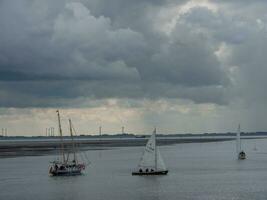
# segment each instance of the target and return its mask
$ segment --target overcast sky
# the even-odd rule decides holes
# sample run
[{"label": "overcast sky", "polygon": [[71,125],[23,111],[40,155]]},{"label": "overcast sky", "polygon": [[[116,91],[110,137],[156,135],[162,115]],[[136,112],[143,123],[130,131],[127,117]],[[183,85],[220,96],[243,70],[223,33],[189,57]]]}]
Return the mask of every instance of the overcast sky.
[{"label": "overcast sky", "polygon": [[228,0],[82,0],[0,0],[0,128],[8,128],[10,135],[45,135],[45,127],[57,127],[55,110],[60,109],[62,116],[65,134],[67,134],[67,119],[71,117],[78,133],[96,133],[100,124],[103,128],[103,133],[120,133],[121,126],[125,126],[125,131],[133,133],[150,133],[155,125],[161,133],[195,133],[236,131],[239,122],[244,131],[267,131],[267,94],[266,90],[267,80],[267,13],[267,2],[263,0]]}]

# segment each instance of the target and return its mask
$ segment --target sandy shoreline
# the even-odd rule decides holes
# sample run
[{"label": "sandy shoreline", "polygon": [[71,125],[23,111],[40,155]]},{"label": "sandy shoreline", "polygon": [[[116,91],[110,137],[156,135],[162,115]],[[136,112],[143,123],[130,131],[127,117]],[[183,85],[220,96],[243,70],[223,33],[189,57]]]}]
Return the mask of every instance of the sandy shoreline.
[{"label": "sandy shoreline", "polygon": [[[57,140],[53,140],[49,141],[45,140],[33,141],[16,141],[8,140],[6,141],[1,141],[0,146],[0,158],[5,158],[23,156],[36,156],[54,154],[58,153],[60,149],[60,142]],[[148,138],[125,138],[121,139],[120,138],[116,139],[99,139],[81,140],[77,141],[77,145],[81,151],[90,150],[99,150],[99,149],[103,150],[108,149],[112,147],[116,147],[139,146],[144,146]],[[169,145],[181,143],[187,143],[214,142],[232,140],[231,138],[183,138],[184,139],[178,138],[158,138],[157,141],[158,145]],[[64,146],[66,150],[70,149],[71,145],[71,141],[64,141]]]}]

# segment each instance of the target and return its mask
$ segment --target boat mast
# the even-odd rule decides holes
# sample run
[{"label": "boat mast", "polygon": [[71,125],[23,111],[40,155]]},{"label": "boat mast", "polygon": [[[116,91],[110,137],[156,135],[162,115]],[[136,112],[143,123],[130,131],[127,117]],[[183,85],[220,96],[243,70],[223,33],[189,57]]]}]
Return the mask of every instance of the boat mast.
[{"label": "boat mast", "polygon": [[76,165],[76,160],[75,147],[73,135],[72,129],[73,131],[72,127],[72,123],[70,118],[69,120],[69,124],[70,132],[72,143],[72,148],[74,160],[74,161]]},{"label": "boat mast", "polygon": [[241,151],[241,141],[240,128],[240,123],[238,126],[237,142],[237,148],[239,150],[237,150],[239,154]]},{"label": "boat mast", "polygon": [[101,139],[102,133],[102,126],[100,124],[99,129],[99,136]]},{"label": "boat mast", "polygon": [[155,148],[155,171],[157,171],[157,151],[156,138],[156,127],[154,130],[154,134],[153,132],[154,136]]},{"label": "boat mast", "polygon": [[239,130],[240,144],[240,151],[242,151],[242,145],[241,142],[242,144],[241,137],[241,127],[239,123]]},{"label": "boat mast", "polygon": [[57,112],[58,120],[59,129],[61,144],[61,152],[63,159],[64,164],[66,160],[65,161],[64,147],[63,140],[62,131],[60,117],[59,110],[55,111]]}]

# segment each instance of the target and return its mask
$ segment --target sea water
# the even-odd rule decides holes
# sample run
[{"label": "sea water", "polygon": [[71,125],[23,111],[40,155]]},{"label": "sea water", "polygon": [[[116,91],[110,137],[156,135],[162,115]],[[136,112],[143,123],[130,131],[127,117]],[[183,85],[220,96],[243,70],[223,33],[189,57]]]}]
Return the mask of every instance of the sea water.
[{"label": "sea water", "polygon": [[[56,156],[52,155],[48,156],[24,157],[10,158],[0,159],[0,200],[83,200],[87,199],[94,200],[179,200],[242,200],[267,200],[267,139],[258,139],[256,140],[242,140],[242,145],[247,154],[247,159],[241,161],[236,159],[235,141],[204,143],[179,144],[159,147],[163,158],[170,173],[166,176],[132,176],[131,173],[136,166],[142,154],[143,147],[132,147],[112,148],[107,150],[89,151],[85,152],[90,159],[91,163],[85,170],[83,175],[71,177],[51,177],[48,175],[49,165],[49,161],[54,160]],[[258,151],[253,150],[256,144]]]}]

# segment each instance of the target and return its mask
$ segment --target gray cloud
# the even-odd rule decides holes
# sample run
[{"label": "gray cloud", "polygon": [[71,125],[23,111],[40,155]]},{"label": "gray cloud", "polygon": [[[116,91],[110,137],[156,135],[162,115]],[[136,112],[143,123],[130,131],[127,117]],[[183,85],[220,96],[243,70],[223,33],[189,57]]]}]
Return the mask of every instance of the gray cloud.
[{"label": "gray cloud", "polygon": [[[5,0],[0,2],[0,92],[1,96],[0,107],[30,107],[79,106],[83,98],[103,99],[108,98],[129,98],[142,99],[179,98],[192,100],[196,103],[212,103],[223,105],[230,103],[235,97],[235,93],[242,93],[239,83],[244,84],[246,78],[251,78],[250,74],[255,71],[250,66],[255,65],[261,73],[265,72],[265,55],[259,57],[257,52],[250,53],[252,49],[265,49],[265,43],[260,39],[264,38],[266,17],[257,22],[258,15],[254,18],[251,10],[250,18],[243,18],[237,13],[236,15],[230,12],[237,4],[243,6],[241,2],[236,3],[217,1],[218,11],[213,11],[206,7],[197,6],[180,15],[169,34],[159,31],[155,25],[159,18],[158,14],[162,9],[166,9],[172,6],[180,6],[188,1],[126,1],[118,0],[110,2],[106,1],[83,0],[72,2],[67,0],[51,1],[11,1]],[[223,43],[232,52],[231,56],[220,58],[216,54]],[[235,76],[231,70],[231,66],[239,66],[241,77]],[[256,80],[252,79],[256,88],[265,81],[263,77]],[[251,61],[259,58],[256,65]],[[244,13],[249,8],[243,5]],[[258,1],[257,6],[262,2]],[[253,10],[257,10],[253,5]],[[250,93],[254,95],[259,93]]]}]

